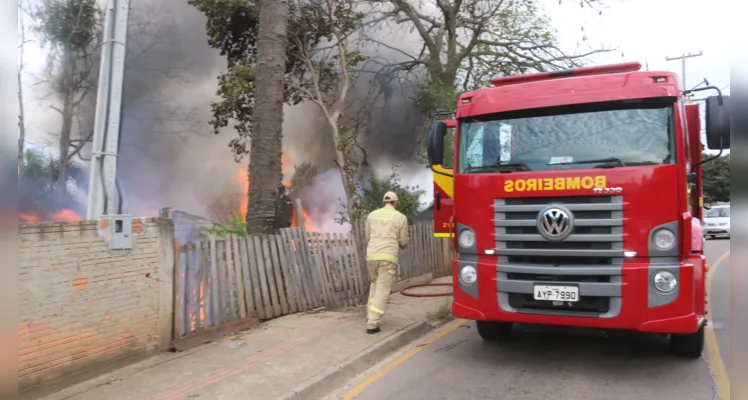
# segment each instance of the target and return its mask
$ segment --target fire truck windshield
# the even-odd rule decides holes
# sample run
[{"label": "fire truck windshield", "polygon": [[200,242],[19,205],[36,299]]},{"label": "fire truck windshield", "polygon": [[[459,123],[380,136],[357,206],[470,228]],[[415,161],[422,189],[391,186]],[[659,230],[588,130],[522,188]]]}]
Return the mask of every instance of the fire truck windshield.
[{"label": "fire truck windshield", "polygon": [[507,172],[504,164],[523,165],[529,167],[514,170],[576,169],[602,167],[612,168],[628,166],[671,164],[675,163],[674,110],[675,101],[672,97],[621,102],[599,103],[528,110],[460,119],[459,149],[458,156],[459,173],[474,173]]}]

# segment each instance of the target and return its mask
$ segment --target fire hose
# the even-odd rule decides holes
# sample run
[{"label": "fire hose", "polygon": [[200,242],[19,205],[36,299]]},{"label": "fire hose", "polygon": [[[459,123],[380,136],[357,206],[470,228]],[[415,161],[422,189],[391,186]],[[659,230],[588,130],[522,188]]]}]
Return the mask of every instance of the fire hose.
[{"label": "fire hose", "polygon": [[[433,297],[450,296],[454,293],[451,292],[431,293],[408,293],[407,290],[418,287],[428,287],[443,286],[447,286],[451,287],[453,285],[450,283],[426,283],[422,284],[416,284],[408,285],[399,292],[404,296],[409,297]],[[400,264],[397,264],[396,268],[398,276],[402,274],[402,273]]]},{"label": "fire hose", "polygon": [[412,297],[433,297],[450,296],[453,294],[452,291],[447,292],[435,293],[408,293],[407,291],[413,288],[420,287],[448,286],[452,288],[452,283],[426,283],[424,284],[415,284],[407,286],[400,291],[403,296]]}]

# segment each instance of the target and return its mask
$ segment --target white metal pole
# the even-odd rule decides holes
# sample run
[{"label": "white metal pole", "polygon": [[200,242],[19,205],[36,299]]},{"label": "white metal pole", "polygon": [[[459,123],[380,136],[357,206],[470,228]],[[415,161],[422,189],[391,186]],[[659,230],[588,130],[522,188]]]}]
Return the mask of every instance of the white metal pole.
[{"label": "white metal pole", "polygon": [[129,0],[113,0],[116,5],[116,12],[112,52],[111,96],[110,98],[108,122],[105,147],[104,169],[105,179],[105,193],[107,201],[106,215],[115,215],[116,194],[117,162],[121,124],[122,104],[127,34],[128,30]]},{"label": "white metal pole", "polygon": [[87,219],[96,219],[104,215],[114,215],[117,158],[121,120],[122,96],[129,11],[129,0],[111,0],[107,6],[103,36],[102,54],[96,104],[92,153],[89,175],[89,183]]},{"label": "white metal pole", "polygon": [[115,10],[115,4],[111,1],[107,6],[104,25],[99,77],[96,102],[94,128],[92,140],[92,155],[89,170],[89,178],[87,212],[86,218],[90,220],[99,218],[104,212],[104,195],[102,181],[101,170],[103,159],[105,130],[108,111],[110,86],[110,77],[113,21]]}]

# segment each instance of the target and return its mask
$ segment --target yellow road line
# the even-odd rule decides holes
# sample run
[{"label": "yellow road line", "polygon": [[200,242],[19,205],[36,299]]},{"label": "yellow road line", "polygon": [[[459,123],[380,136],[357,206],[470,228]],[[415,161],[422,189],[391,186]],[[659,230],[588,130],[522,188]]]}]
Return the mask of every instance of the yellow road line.
[{"label": "yellow road line", "polygon": [[[730,400],[730,381],[722,359],[715,333],[712,326],[708,326],[705,330],[705,336],[707,351],[707,356],[712,366],[712,372],[714,376],[720,400]],[[706,296],[707,304],[706,308],[709,316],[712,316],[710,296],[713,275],[717,268],[729,255],[729,250],[719,257],[710,267],[707,273],[707,292]]]},{"label": "yellow road line", "polygon": [[384,367],[373,374],[364,381],[354,388],[348,391],[344,396],[344,400],[350,400],[360,393],[366,388],[384,376],[390,371],[403,363],[433,343],[466,323],[468,320],[459,320],[436,334],[424,343],[413,348]]}]

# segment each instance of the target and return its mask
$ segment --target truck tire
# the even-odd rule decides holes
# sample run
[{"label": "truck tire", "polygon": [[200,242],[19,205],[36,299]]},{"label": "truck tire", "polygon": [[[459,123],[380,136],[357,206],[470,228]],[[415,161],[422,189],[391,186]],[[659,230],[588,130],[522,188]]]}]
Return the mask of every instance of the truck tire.
[{"label": "truck tire", "polygon": [[704,328],[702,325],[697,332],[690,334],[672,334],[670,340],[670,351],[677,356],[691,358],[697,358],[701,356],[704,345]]},{"label": "truck tire", "polygon": [[512,333],[513,324],[508,322],[484,321],[476,321],[477,330],[482,339],[486,341],[501,341],[507,339]]}]

